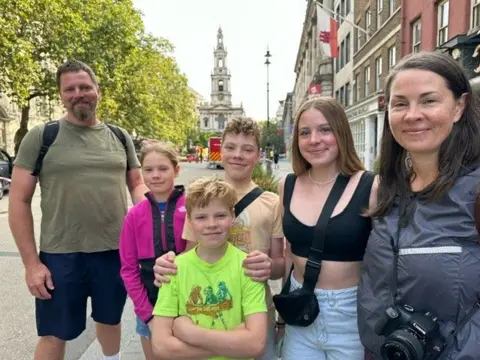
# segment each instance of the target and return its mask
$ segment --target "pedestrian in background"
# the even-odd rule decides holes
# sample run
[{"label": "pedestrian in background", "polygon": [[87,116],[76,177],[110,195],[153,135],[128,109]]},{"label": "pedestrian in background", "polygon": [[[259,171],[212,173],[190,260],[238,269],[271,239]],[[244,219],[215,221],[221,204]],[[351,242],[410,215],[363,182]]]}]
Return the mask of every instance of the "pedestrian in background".
[{"label": "pedestrian in background", "polygon": [[[13,169],[9,208],[9,224],[25,267],[27,287],[35,299],[37,333],[40,338],[35,351],[34,360],[60,360],[64,358],[66,341],[76,339],[86,328],[87,297],[91,298],[93,319],[96,323],[96,334],[104,355],[104,359],[120,360],[121,318],[126,298],[126,292],[120,275],[119,236],[123,220],[127,211],[127,186],[134,203],[142,200],[147,189],[144,185],[133,143],[129,135],[123,129],[105,125],[96,115],[97,104],[100,98],[100,91],[95,75],[89,66],[79,61],[71,60],[58,67],[56,78],[61,100],[67,111],[66,116],[58,121],[34,127],[27,133],[20,146]],[[42,216],[39,254],[35,243],[31,203],[38,179],[40,184]]]},{"label": "pedestrian in background", "polygon": [[140,155],[143,177],[146,185],[150,190],[146,195],[146,199],[140,202],[130,209],[123,224],[120,240],[120,253],[122,265],[121,275],[128,293],[134,304],[134,309],[137,316],[136,323],[136,332],[140,337],[146,360],[154,360],[151,343],[151,324],[153,307],[157,301],[158,289],[154,284],[154,277],[153,268],[156,258],[171,250],[178,254],[184,251],[186,243],[182,238],[182,233],[186,215],[184,186],[180,185],[174,186],[174,182],[180,171],[178,156],[170,146],[159,143],[153,143],[143,147]]}]

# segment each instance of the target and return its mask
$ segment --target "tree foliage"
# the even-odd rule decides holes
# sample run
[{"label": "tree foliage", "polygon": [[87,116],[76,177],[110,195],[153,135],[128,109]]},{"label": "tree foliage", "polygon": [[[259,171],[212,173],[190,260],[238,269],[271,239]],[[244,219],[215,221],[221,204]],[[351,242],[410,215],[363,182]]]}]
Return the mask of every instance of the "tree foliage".
[{"label": "tree foliage", "polygon": [[285,152],[285,147],[283,133],[283,129],[274,122],[270,121],[268,125],[266,121],[260,121],[261,133],[261,139],[260,144],[262,149],[269,148],[273,148],[281,152]]},{"label": "tree foliage", "polygon": [[38,96],[58,98],[55,77],[57,67],[67,59],[74,58],[88,63],[94,70],[100,83],[102,96],[98,114],[104,119],[118,124],[140,136],[176,141],[184,140],[184,135],[194,122],[194,100],[188,91],[187,80],[179,71],[177,64],[171,54],[173,47],[168,41],[154,37],[145,33],[141,14],[133,6],[132,0],[0,0],[0,92],[4,93],[22,108],[20,128],[15,136],[16,150],[28,127],[30,101]]}]

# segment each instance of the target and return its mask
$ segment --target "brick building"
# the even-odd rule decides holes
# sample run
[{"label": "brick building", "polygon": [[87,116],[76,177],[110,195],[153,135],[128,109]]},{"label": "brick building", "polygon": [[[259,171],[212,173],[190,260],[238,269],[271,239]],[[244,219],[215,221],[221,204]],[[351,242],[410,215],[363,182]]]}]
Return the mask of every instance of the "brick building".
[{"label": "brick building", "polygon": [[384,95],[384,82],[389,71],[396,63],[400,56],[400,21],[401,15],[400,0],[354,0],[354,21],[356,26],[353,32],[352,105],[345,108],[351,127],[357,152],[367,169],[372,169],[378,152],[384,123],[384,114],[386,107]]},{"label": "brick building", "polygon": [[480,29],[480,0],[446,0],[434,1],[402,0],[401,12],[402,26],[401,33],[402,45],[401,54],[404,56],[413,52],[435,50],[448,53],[462,64],[470,77],[476,77],[480,72],[480,57],[474,52],[480,44],[480,37],[478,33]]}]

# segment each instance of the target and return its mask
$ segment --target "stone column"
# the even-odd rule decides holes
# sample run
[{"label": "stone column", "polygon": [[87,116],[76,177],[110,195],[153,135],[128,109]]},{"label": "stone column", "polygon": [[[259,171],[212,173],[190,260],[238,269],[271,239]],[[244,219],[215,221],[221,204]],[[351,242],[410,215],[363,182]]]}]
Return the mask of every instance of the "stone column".
[{"label": "stone column", "polygon": [[375,158],[374,151],[374,146],[375,132],[376,130],[374,126],[375,124],[375,116],[369,116],[364,119],[365,123],[365,159],[364,164],[367,170],[372,170]]},{"label": "stone column", "polygon": [[377,154],[375,154],[375,157],[377,157],[380,152],[381,148],[381,144],[383,132],[384,123],[385,119],[385,112],[378,112],[377,115],[377,130],[376,128],[377,136]]}]

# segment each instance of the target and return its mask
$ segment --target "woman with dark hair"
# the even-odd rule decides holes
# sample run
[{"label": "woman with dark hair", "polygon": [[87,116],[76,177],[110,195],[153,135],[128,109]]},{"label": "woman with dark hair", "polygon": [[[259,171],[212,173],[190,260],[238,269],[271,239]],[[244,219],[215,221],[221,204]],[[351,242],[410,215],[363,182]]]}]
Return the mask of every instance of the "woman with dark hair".
[{"label": "woman with dark hair", "polygon": [[363,263],[364,269],[358,289],[358,321],[360,337],[367,351],[367,359],[426,359],[471,360],[480,358],[480,247],[477,241],[478,233],[475,222],[475,206],[478,202],[477,187],[480,182],[480,129],[478,111],[469,81],[460,67],[451,57],[436,53],[419,53],[404,58],[395,66],[386,81],[386,98],[388,105],[381,149],[377,205],[373,212],[374,226],[369,239]]},{"label": "woman with dark hair", "polygon": [[[361,263],[371,228],[371,221],[366,212],[374,198],[374,174],[366,172],[355,150],[353,138],[346,114],[336,99],[319,97],[308,100],[300,106],[295,119],[292,146],[292,162],[294,173],[288,175],[279,188],[284,233],[287,240],[285,285],[281,295],[274,298],[277,310],[286,323],[285,337],[282,355],[282,360],[311,359],[321,360],[334,359],[363,360],[364,349],[360,341],[357,326],[357,287],[361,272]],[[318,248],[318,238],[323,245],[323,249]]]}]

